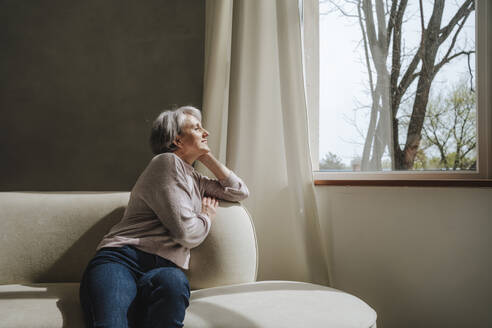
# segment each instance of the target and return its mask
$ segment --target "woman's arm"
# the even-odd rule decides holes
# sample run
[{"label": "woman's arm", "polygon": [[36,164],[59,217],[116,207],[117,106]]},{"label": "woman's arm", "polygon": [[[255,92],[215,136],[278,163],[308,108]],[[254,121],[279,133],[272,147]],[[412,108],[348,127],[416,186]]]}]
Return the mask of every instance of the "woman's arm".
[{"label": "woman's arm", "polygon": [[202,162],[217,178],[218,180],[208,178],[195,171],[195,173],[198,177],[202,196],[208,196],[229,201],[241,201],[249,196],[249,191],[245,183],[233,172],[217,160],[209,153],[206,154],[197,159]]},{"label": "woman's arm", "polygon": [[224,180],[230,175],[231,171],[224,165],[220,162],[209,152],[209,153],[203,155],[198,158],[198,160],[204,164],[219,180]]}]

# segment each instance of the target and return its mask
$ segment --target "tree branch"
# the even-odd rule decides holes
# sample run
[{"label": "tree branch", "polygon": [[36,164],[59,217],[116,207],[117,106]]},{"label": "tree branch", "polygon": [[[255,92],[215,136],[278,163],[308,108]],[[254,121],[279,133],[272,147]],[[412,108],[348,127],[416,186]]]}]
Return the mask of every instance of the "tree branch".
[{"label": "tree branch", "polygon": [[[356,18],[358,18],[358,16],[356,15],[350,14],[345,11],[341,6],[336,3],[336,1],[330,0],[329,2],[344,16]],[[322,13],[321,13],[322,15],[324,14]]]},{"label": "tree branch", "polygon": [[461,51],[457,53],[456,53],[451,56],[443,58],[439,63],[434,66],[434,75],[436,75],[443,65],[450,62],[453,59],[457,57],[462,55],[466,55],[470,56],[472,54],[476,53],[476,51]]},{"label": "tree branch", "polygon": [[387,39],[387,34],[385,18],[384,7],[383,0],[375,0],[376,13],[377,17],[378,29],[378,41],[381,49],[384,49],[385,52],[387,52],[389,41],[388,37]]},{"label": "tree branch", "polygon": [[473,76],[472,69],[470,61],[470,57],[472,56],[468,55],[467,58],[468,56],[468,67],[470,75],[470,91],[473,92],[475,91],[473,87]]},{"label": "tree branch", "polygon": [[[395,118],[398,110],[400,98],[396,96],[398,92],[398,79],[400,74],[401,66],[401,58],[402,22],[403,17],[408,1],[409,0],[402,0],[399,7],[394,20],[393,44],[392,55],[392,66],[390,80],[391,91],[392,101],[392,114]],[[396,0],[392,3],[395,4]]]},{"label": "tree branch", "polygon": [[457,23],[465,16],[469,15],[469,13],[475,9],[475,1],[473,0],[466,0],[459,9],[456,13],[451,19],[447,26],[446,26],[439,31],[440,34],[439,39],[439,44],[442,44],[447,38],[454,28]]},{"label": "tree branch", "polygon": [[451,43],[446,53],[443,58],[443,59],[448,58],[450,54],[456,43],[457,39],[457,38],[465,23],[470,13],[469,11],[463,18],[461,25],[458,21],[458,28],[456,32],[453,36]]},{"label": "tree branch", "polygon": [[476,143],[471,143],[473,144],[469,145],[469,148],[464,152],[462,154],[461,158],[464,159],[468,153],[474,149],[475,149],[476,145]]},{"label": "tree branch", "polygon": [[366,34],[363,22],[362,14],[361,9],[361,4],[360,0],[358,2],[357,8],[358,12],[359,23],[363,37],[364,51],[365,59],[368,72],[369,83],[370,85],[370,90],[373,103],[376,101],[374,92],[375,92],[374,84],[373,79],[370,63],[369,53]]},{"label": "tree branch", "polygon": [[363,0],[362,5],[363,3],[362,8],[365,16],[366,22],[366,26],[367,36],[371,51],[373,58],[377,58],[377,55],[374,50],[374,45],[378,43],[378,39],[376,34],[375,27],[374,19],[372,9],[372,1],[370,0]]},{"label": "tree branch", "polygon": [[[389,16],[387,30],[387,40],[390,40],[391,38],[392,31],[395,25],[396,20],[397,0],[393,0],[392,3]],[[389,41],[388,43],[388,48],[389,46]]]},{"label": "tree branch", "polygon": [[406,71],[403,76],[398,86],[395,97],[401,98],[401,97],[413,81],[418,75],[419,74],[414,74],[414,72],[419,64],[420,58],[421,47],[419,47],[419,48],[408,66]]},{"label": "tree branch", "polygon": [[421,40],[424,40],[423,35],[424,37],[425,29],[425,23],[423,8],[422,0],[419,0],[420,19],[421,27],[421,32],[422,36]]}]

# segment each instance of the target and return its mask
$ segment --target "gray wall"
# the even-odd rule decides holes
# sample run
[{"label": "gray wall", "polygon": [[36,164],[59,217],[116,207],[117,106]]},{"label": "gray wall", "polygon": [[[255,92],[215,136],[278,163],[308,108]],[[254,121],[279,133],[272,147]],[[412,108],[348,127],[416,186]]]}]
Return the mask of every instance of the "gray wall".
[{"label": "gray wall", "polygon": [[149,129],[152,119],[163,109],[175,105],[190,104],[201,107],[203,77],[205,1],[161,0],[135,1],[110,0],[70,1],[59,0],[43,1],[0,1],[0,127],[0,190],[129,190],[151,157],[148,141]]}]

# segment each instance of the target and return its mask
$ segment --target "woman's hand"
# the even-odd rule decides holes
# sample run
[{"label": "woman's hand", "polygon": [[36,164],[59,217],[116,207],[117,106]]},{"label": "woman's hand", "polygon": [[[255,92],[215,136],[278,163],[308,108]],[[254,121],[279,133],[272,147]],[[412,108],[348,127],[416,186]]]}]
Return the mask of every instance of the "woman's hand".
[{"label": "woman's hand", "polygon": [[221,163],[209,152],[199,157],[198,160],[204,164],[216,177],[217,179],[222,180],[226,179],[230,174],[231,173],[229,169],[224,165]]},{"label": "woman's hand", "polygon": [[210,157],[213,157],[212,153],[210,151],[198,157],[197,160],[203,163],[207,161],[208,160],[210,160]]},{"label": "woman's hand", "polygon": [[201,212],[207,215],[210,219],[212,222],[214,219],[216,214],[216,210],[218,206],[219,202],[218,200],[212,197],[203,197],[202,202],[202,210]]}]

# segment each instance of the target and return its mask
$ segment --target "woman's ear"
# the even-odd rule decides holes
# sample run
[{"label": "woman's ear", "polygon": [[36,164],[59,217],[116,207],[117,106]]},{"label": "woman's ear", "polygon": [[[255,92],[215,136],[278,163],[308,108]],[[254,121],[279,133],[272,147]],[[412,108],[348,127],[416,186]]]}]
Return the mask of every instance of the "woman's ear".
[{"label": "woman's ear", "polygon": [[173,143],[177,148],[181,148],[181,144],[182,142],[180,138],[179,137],[175,137],[174,141],[173,139]]}]

